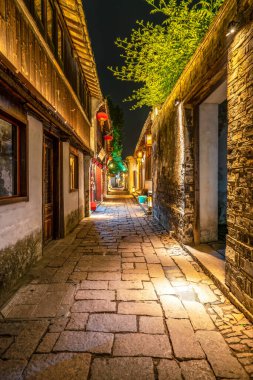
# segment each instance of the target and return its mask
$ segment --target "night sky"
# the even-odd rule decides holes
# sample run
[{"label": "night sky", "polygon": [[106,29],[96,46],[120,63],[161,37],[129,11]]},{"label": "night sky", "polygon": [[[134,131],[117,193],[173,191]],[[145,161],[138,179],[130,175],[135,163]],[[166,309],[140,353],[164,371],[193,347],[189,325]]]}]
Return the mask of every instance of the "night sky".
[{"label": "night sky", "polygon": [[133,89],[136,88],[136,84],[129,82],[124,82],[117,80],[107,68],[107,66],[116,66],[122,63],[120,56],[122,51],[115,46],[114,42],[117,37],[126,37],[131,34],[131,30],[135,25],[135,20],[152,20],[150,14],[150,6],[143,0],[83,0],[88,27],[93,49],[102,91],[104,96],[110,96],[114,103],[118,104],[124,111],[124,118],[125,122],[123,134],[123,159],[128,155],[132,155],[140,133],[149,112],[149,108],[142,108],[134,111],[130,111],[131,103],[127,102],[123,104],[122,100],[130,95]]}]

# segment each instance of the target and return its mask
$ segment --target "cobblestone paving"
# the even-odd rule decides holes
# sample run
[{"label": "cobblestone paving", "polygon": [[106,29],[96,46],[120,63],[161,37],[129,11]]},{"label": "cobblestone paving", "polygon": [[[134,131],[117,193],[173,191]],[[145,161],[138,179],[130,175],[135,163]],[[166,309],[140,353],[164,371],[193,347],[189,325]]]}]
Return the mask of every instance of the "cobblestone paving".
[{"label": "cobblestone paving", "polygon": [[223,379],[249,379],[253,374],[253,327],[248,321],[222,294],[187,253],[167,233],[155,220],[144,215],[142,210],[130,199],[117,200],[103,203],[91,217],[87,219],[67,238],[51,245],[43,259],[30,271],[25,283],[1,310],[0,319],[0,379],[8,380],[25,379],[74,379],[111,380],[184,379],[188,380]]}]

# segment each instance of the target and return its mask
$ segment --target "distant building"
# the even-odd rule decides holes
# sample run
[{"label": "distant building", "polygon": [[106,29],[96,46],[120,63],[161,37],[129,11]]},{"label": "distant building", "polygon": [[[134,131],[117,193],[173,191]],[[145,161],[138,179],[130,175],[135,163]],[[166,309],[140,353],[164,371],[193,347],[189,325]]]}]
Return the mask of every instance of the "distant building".
[{"label": "distant building", "polygon": [[144,193],[152,192],[152,133],[151,131],[153,115],[154,114],[150,113],[143,127],[138,141],[133,156],[127,156],[126,160],[128,167],[128,188],[129,192],[138,192],[139,194]]},{"label": "distant building", "polygon": [[42,256],[43,247],[50,241],[64,236],[71,231],[90,209],[90,161],[95,152],[96,118],[96,113],[103,101],[94,61],[81,0],[58,1],[42,0],[1,0],[0,11],[0,288],[2,292],[23,275],[29,265]]}]

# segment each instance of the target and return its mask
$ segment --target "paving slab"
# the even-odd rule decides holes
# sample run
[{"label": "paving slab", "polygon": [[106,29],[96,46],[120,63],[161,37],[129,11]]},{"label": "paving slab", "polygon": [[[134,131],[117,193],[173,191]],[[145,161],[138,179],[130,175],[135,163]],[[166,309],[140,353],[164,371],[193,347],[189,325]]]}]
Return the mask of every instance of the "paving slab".
[{"label": "paving slab", "polygon": [[137,321],[136,316],[132,315],[109,314],[93,314],[90,315],[86,329],[87,331],[91,331],[114,332],[137,332]]},{"label": "paving slab", "polygon": [[139,319],[139,330],[141,333],[158,334],[165,334],[165,329],[164,322],[163,318],[159,317],[154,317],[140,316]]},{"label": "paving slab", "polygon": [[161,264],[149,264],[147,265],[148,267],[148,271],[151,278],[161,278],[165,277],[165,275],[162,267]]},{"label": "paving slab", "polygon": [[142,281],[125,281],[121,280],[123,281],[109,281],[109,289],[111,290],[128,289],[143,289],[143,286]]},{"label": "paving slab", "polygon": [[0,356],[5,352],[14,341],[14,337],[10,336],[0,336]]},{"label": "paving slab", "polygon": [[156,256],[158,255],[152,254],[146,254],[146,251],[145,253],[145,259],[148,264],[160,264],[160,259]]},{"label": "paving slab", "polygon": [[64,331],[60,336],[54,348],[54,352],[63,351],[101,353],[107,354],[111,353],[113,342],[113,334],[100,332],[93,332],[71,331]]},{"label": "paving slab", "polygon": [[161,359],[157,367],[158,375],[159,380],[182,380],[181,370],[176,360],[173,360]]},{"label": "paving slab", "polygon": [[115,300],[115,291],[103,290],[78,290],[75,296],[75,299],[78,300]]},{"label": "paving slab", "polygon": [[116,304],[114,301],[102,300],[85,300],[81,301],[76,301],[73,305],[71,309],[72,312],[115,312],[116,310]]},{"label": "paving slab", "polygon": [[25,371],[24,380],[55,380],[59,379],[78,380],[84,380],[88,378],[88,376],[91,358],[91,354],[73,353],[59,353],[55,354],[34,354],[26,370]]},{"label": "paving slab", "polygon": [[146,301],[144,302],[119,302],[118,307],[118,313],[121,314],[131,314],[138,315],[157,316],[162,316],[162,310],[160,304],[156,302],[152,301]]},{"label": "paving slab", "polygon": [[91,369],[91,380],[131,380],[135,379],[142,380],[155,380],[154,374],[153,363],[151,358],[145,358],[122,357],[120,358],[100,358],[94,359]]},{"label": "paving slab", "polygon": [[218,297],[215,294],[210,288],[207,284],[199,284],[197,285],[193,285],[193,287],[197,294],[200,302],[204,304],[208,303],[212,303],[218,301]]},{"label": "paving slab", "polygon": [[213,331],[196,331],[196,337],[200,343],[214,372],[217,377],[226,378],[231,378],[248,379],[248,377],[240,364],[236,358],[232,354],[227,344],[222,336],[219,332]]},{"label": "paving slab", "polygon": [[23,360],[0,360],[0,379],[3,380],[18,380],[22,379],[22,374],[27,364],[27,361]]},{"label": "paving slab", "polygon": [[14,343],[7,349],[3,356],[4,359],[29,359],[35,350],[41,338],[44,334],[48,328],[49,322],[45,321],[30,321],[26,326],[15,339]]},{"label": "paving slab", "polygon": [[83,289],[96,290],[100,290],[98,289],[104,290],[108,289],[108,281],[93,281],[85,280],[87,281],[82,281],[80,285],[80,288]]},{"label": "paving slab", "polygon": [[61,333],[47,333],[43,338],[42,342],[39,345],[36,351],[38,353],[50,353],[52,350],[60,334]]},{"label": "paving slab", "polygon": [[128,334],[115,334],[115,340],[113,350],[113,356],[145,356],[165,358],[172,358],[172,352],[169,340],[167,335],[156,335],[137,333],[130,333]]},{"label": "paving slab", "polygon": [[179,299],[178,297],[171,295],[164,295],[160,297],[160,300],[166,317],[169,318],[169,317],[174,318],[188,318],[188,315],[182,303]]},{"label": "paving slab", "polygon": [[121,278],[121,273],[111,272],[90,272],[92,273],[88,273],[88,280],[120,280]]},{"label": "paving slab", "polygon": [[170,318],[166,321],[168,327],[169,333],[172,343],[173,348],[175,355],[175,357],[181,360],[188,359],[200,359],[205,358],[205,354],[195,336],[194,331],[189,320],[185,319],[174,319]]},{"label": "paving slab", "polygon": [[183,375],[185,380],[215,380],[216,378],[210,366],[206,360],[190,360],[188,361],[180,362],[180,366],[182,371],[182,375]]},{"label": "paving slab", "polygon": [[89,314],[87,313],[71,313],[70,319],[65,329],[68,330],[84,330],[88,320]]},{"label": "paving slab", "polygon": [[142,301],[157,300],[157,296],[154,290],[146,290],[148,289],[140,290],[133,290],[121,289],[117,291],[117,300],[124,301],[131,301],[135,300],[138,301]]},{"label": "paving slab", "polygon": [[131,281],[149,281],[150,279],[150,278],[148,274],[134,273],[126,273],[128,274],[123,273],[122,276],[122,280]]},{"label": "paving slab", "polygon": [[174,256],[173,259],[179,267],[184,274],[187,280],[188,281],[196,283],[199,283],[202,279],[201,275],[196,270],[188,260],[183,256]]},{"label": "paving slab", "polygon": [[188,314],[194,329],[195,330],[215,330],[216,328],[205,308],[201,303],[192,301],[182,301],[185,308]]}]

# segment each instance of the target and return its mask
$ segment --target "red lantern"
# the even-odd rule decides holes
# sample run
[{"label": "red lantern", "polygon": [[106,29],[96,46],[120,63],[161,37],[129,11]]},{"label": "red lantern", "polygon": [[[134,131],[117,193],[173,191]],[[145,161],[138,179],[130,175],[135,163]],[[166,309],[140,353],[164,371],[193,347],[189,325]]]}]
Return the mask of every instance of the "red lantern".
[{"label": "red lantern", "polygon": [[98,112],[97,115],[97,119],[99,122],[102,127],[104,123],[107,119],[108,121],[108,115],[104,112]]},{"label": "red lantern", "polygon": [[104,140],[109,141],[113,140],[113,136],[109,135],[105,135],[107,136],[104,136]]}]

